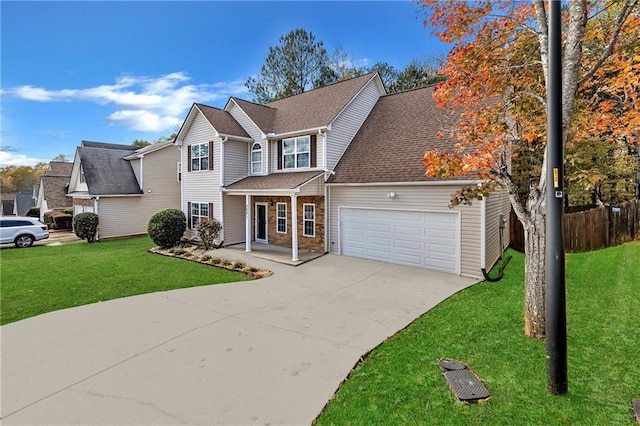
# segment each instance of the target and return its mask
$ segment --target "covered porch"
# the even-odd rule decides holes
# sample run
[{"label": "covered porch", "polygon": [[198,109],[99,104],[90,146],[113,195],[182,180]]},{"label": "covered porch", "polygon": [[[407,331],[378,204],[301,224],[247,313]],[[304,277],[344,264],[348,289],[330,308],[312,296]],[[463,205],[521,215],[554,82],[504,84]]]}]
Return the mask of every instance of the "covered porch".
[{"label": "covered porch", "polygon": [[325,212],[323,171],[307,171],[282,173],[260,176],[251,176],[234,183],[222,189],[226,196],[244,197],[245,235],[243,246],[245,253],[259,252],[264,256],[280,258],[287,252],[290,259],[285,263],[298,264],[309,260],[309,256],[317,257],[327,252],[324,221]]}]

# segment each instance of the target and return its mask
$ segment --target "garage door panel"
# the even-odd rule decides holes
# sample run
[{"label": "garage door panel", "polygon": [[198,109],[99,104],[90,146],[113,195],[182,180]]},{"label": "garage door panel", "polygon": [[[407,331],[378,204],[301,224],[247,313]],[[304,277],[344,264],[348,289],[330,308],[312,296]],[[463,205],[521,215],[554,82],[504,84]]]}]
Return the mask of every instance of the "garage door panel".
[{"label": "garage door panel", "polygon": [[458,246],[459,219],[457,214],[407,211],[343,208],[340,213],[341,225],[341,254],[448,272],[458,274],[459,254]]},{"label": "garage door panel", "polygon": [[391,249],[392,245],[392,240],[388,238],[379,237],[373,236],[371,236],[367,238],[367,244],[371,245],[375,245],[378,247],[385,247],[389,249]]},{"label": "garage door panel", "polygon": [[421,241],[417,240],[401,239],[396,238],[394,242],[394,247],[400,250],[403,249],[417,250],[419,251],[421,250],[423,245]]},{"label": "garage door panel", "polygon": [[386,251],[375,249],[368,249],[366,252],[366,256],[371,259],[378,260],[387,261],[387,262],[392,260],[392,255],[390,251]]}]

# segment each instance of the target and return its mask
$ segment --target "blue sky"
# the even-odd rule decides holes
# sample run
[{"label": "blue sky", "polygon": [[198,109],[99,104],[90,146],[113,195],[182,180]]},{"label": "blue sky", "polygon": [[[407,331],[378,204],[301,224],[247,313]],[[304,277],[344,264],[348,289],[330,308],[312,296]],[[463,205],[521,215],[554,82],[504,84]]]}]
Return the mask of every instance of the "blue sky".
[{"label": "blue sky", "polygon": [[136,139],[153,140],[172,133],[180,126],[193,101],[222,108],[230,95],[252,100],[243,85],[247,78],[258,74],[270,47],[278,44],[279,37],[296,28],[302,28],[313,33],[317,41],[323,41],[329,53],[340,46],[352,55],[359,66],[384,61],[402,70],[411,60],[440,56],[449,48],[433,38],[423,24],[423,17],[417,4],[407,1],[310,2],[302,1],[275,2],[163,1],[64,1],[4,1],[0,2],[1,30],[1,145],[12,150],[0,153],[0,165],[33,165],[64,153],[71,161],[79,141],[86,140],[129,144]]}]

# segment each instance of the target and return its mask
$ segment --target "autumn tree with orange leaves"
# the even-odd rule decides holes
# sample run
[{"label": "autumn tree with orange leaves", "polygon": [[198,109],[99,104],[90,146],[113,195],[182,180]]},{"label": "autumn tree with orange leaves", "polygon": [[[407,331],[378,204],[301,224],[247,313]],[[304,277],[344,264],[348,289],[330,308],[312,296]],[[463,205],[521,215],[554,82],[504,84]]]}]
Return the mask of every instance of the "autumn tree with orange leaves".
[{"label": "autumn tree with orange leaves", "polygon": [[[471,2],[460,0],[418,0],[425,13],[425,23],[441,40],[454,45],[440,72],[448,79],[437,86],[434,96],[439,106],[460,112],[460,121],[442,133],[449,132],[458,139],[456,148],[453,152],[427,151],[423,158],[427,176],[447,177],[476,172],[480,184],[462,189],[452,197],[452,205],[469,202],[487,195],[499,185],[507,190],[515,213],[525,229],[525,284],[524,329],[527,336],[541,338],[545,335],[545,233],[546,155],[543,150],[532,150],[532,146],[544,145],[546,138],[546,94],[548,78],[548,17],[546,3],[541,0],[529,2],[501,0]],[[640,62],[639,41],[640,25],[639,0],[570,0],[562,3],[563,22],[562,105],[563,145],[586,143],[595,137],[616,144],[637,144],[640,136],[640,118],[638,108]],[[540,174],[528,183],[528,188],[519,188],[511,173],[510,160],[522,152],[539,152]]]}]

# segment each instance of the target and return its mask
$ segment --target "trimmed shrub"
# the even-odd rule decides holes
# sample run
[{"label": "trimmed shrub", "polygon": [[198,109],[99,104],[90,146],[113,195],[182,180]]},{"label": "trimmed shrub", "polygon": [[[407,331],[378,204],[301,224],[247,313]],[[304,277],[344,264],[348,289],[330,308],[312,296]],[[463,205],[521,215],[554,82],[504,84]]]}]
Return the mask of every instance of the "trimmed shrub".
[{"label": "trimmed shrub", "polygon": [[55,209],[44,213],[43,218],[44,223],[51,229],[72,229],[73,216],[65,213],[59,209]]},{"label": "trimmed shrub", "polygon": [[222,229],[222,225],[217,219],[213,218],[205,221],[200,222],[198,226],[198,234],[201,241],[204,246],[205,250],[209,250],[217,247],[220,242],[219,240],[220,232]]},{"label": "trimmed shrub", "polygon": [[78,238],[85,239],[90,243],[94,242],[97,234],[97,230],[99,221],[99,218],[97,214],[88,212],[77,214],[73,219],[73,230],[75,234]]},{"label": "trimmed shrub", "polygon": [[180,243],[182,237],[186,229],[186,218],[183,212],[178,209],[165,209],[151,216],[148,225],[147,230],[150,238],[160,247],[165,249],[173,247]]},{"label": "trimmed shrub", "polygon": [[25,212],[25,216],[30,217],[34,217],[39,218],[40,216],[40,208],[36,207],[31,207]]}]

